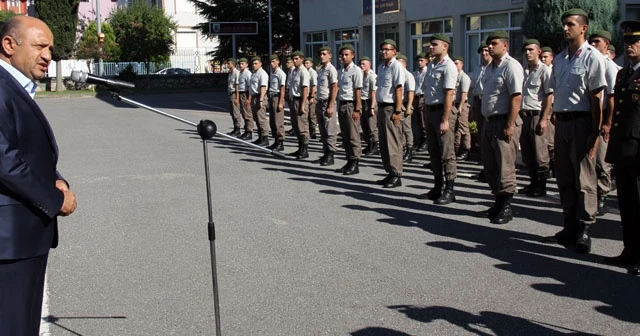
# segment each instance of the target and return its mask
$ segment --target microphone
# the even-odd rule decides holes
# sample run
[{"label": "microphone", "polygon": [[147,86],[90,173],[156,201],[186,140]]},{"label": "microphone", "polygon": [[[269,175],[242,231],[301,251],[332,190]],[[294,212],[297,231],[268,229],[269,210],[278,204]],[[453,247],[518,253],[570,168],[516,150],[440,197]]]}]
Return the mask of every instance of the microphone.
[{"label": "microphone", "polygon": [[71,80],[78,83],[84,83],[100,85],[104,86],[111,90],[118,91],[121,89],[134,89],[135,85],[132,83],[110,79],[98,76],[93,75],[85,72],[75,70],[71,72]]}]

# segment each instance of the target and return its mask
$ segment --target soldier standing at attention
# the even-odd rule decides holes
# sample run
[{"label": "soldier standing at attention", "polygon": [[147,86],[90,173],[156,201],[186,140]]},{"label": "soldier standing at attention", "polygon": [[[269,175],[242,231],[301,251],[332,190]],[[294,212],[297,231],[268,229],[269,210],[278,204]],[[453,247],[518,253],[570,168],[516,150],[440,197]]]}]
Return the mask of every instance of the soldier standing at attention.
[{"label": "soldier standing at attention", "polygon": [[237,62],[234,58],[229,58],[226,62],[228,69],[229,67],[228,84],[229,107],[231,114],[232,120],[234,128],[232,132],[226,134],[237,137],[241,136],[240,129],[242,116],[240,112],[240,105],[238,89],[238,81],[240,72],[235,66]]},{"label": "soldier standing at attention", "polygon": [[266,113],[267,102],[266,91],[269,84],[269,77],[265,70],[262,67],[262,62],[260,57],[256,56],[251,59],[253,71],[250,81],[250,100],[249,102],[254,120],[256,120],[258,125],[258,139],[252,143],[261,146],[268,146],[268,127]]},{"label": "soldier standing at attention", "polygon": [[[471,83],[469,91],[472,97],[471,100],[471,105],[470,118],[476,122],[476,128],[478,133],[477,142],[478,147],[482,148],[481,135],[485,119],[481,112],[483,91],[483,83],[485,71],[492,59],[487,46],[486,42],[482,42],[477,51],[480,56],[480,65],[475,68],[471,75]],[[477,176],[477,181],[486,182],[484,175],[484,169],[482,169]],[[480,164],[482,164],[482,160],[480,160]]]},{"label": "soldier standing at attention", "polygon": [[397,48],[395,41],[386,38],[380,46],[383,62],[378,69],[376,99],[378,106],[378,120],[380,143],[380,148],[382,160],[385,170],[388,174],[385,178],[375,182],[385,188],[394,188],[402,185],[401,178],[403,170],[402,151],[404,139],[403,138],[401,121],[403,112],[402,109],[403,87],[405,81],[405,72],[400,63],[396,60]]},{"label": "soldier standing at attention", "polygon": [[342,141],[346,156],[347,162],[344,166],[336,171],[346,175],[353,175],[359,173],[359,161],[361,154],[361,143],[359,130],[359,126],[361,114],[361,91],[363,83],[363,74],[361,69],[353,62],[355,55],[355,50],[352,44],[345,44],[340,48],[338,56],[342,64],[342,68],[339,72],[338,77],[338,87],[339,91],[338,95],[339,107],[338,117],[342,136]]},{"label": "soldier standing at attention", "polygon": [[616,166],[615,172],[618,183],[617,194],[621,218],[624,248],[619,256],[605,258],[603,262],[613,265],[627,267],[630,274],[636,275],[640,274],[640,169],[640,106],[640,21],[626,21],[621,23],[624,41],[625,53],[629,62],[617,75],[615,90],[615,103],[611,110],[616,112],[608,115],[609,119],[607,124],[611,125],[609,138],[608,128],[603,127],[604,141],[610,141],[607,154],[606,160]]},{"label": "soldier standing at attention", "polygon": [[[427,126],[428,148],[431,160],[431,167],[434,177],[434,187],[427,193],[419,195],[418,198],[433,200],[435,204],[448,204],[455,201],[454,184],[457,172],[455,149],[454,150],[456,116],[453,110],[455,88],[458,72],[455,64],[448,55],[449,46],[451,41],[449,37],[443,34],[434,34],[430,40],[430,50],[435,59],[428,66],[428,71],[422,89],[425,95],[425,113],[427,117]],[[445,179],[446,181],[443,193],[443,183]]]},{"label": "soldier standing at attention", "polygon": [[454,103],[453,107],[458,111],[456,115],[454,148],[456,155],[456,161],[463,161],[468,159],[471,146],[471,137],[469,129],[469,111],[468,96],[471,80],[469,76],[464,71],[464,61],[462,57],[458,56],[452,58],[457,68],[458,72],[454,97]]},{"label": "soldier standing at attention", "polygon": [[284,127],[284,106],[285,98],[286,76],[285,72],[280,67],[280,59],[276,54],[270,56],[271,72],[269,83],[268,96],[270,111],[270,116],[269,121],[274,143],[266,148],[273,150],[280,151],[284,151],[284,138],[285,134]]},{"label": "soldier standing at attention", "polygon": [[597,200],[597,177],[595,169],[595,159],[601,127],[602,108],[601,99],[603,90],[607,86],[605,74],[605,60],[600,53],[587,43],[585,35],[589,24],[587,13],[581,9],[570,9],[561,16],[564,35],[568,48],[561,52],[554,60],[550,85],[554,90],[554,100],[553,107],[556,123],[555,144],[556,176],[563,213],[563,229],[553,236],[544,238],[543,242],[560,244],[564,246],[574,246],[577,253],[589,253],[591,249],[590,227],[596,222]]},{"label": "soldier standing at attention", "polygon": [[408,61],[408,59],[405,55],[398,53],[395,58],[402,64],[405,74],[405,80],[403,94],[403,108],[402,129],[404,137],[404,149],[403,162],[411,162],[413,158],[413,147],[414,141],[412,127],[412,121],[413,103],[415,96],[416,83],[412,73],[406,69]]},{"label": "soldier standing at attention", "polygon": [[481,216],[490,218],[492,224],[505,224],[512,220],[511,200],[516,192],[516,170],[515,165],[518,139],[522,122],[519,116],[519,112],[521,105],[524,74],[522,66],[508,54],[508,42],[509,34],[505,31],[499,30],[490,34],[486,41],[492,58],[492,64],[486,68],[484,78],[484,89],[482,103],[482,113],[487,120],[484,125],[482,132],[482,155],[486,179],[495,198],[494,204],[489,210],[481,212]]},{"label": "soldier standing at attention", "polygon": [[[547,139],[548,147],[549,158],[550,160],[548,177],[553,177],[554,173],[555,162],[554,149],[555,127],[555,120],[552,112],[548,117],[547,128],[545,132],[545,135]],[[550,69],[553,70],[553,60],[555,56],[553,50],[549,47],[546,46],[542,48],[542,53],[540,57],[541,61]]]},{"label": "soldier standing at attention", "polygon": [[[285,66],[287,67],[284,70],[287,76],[287,80],[289,77],[294,67],[294,63],[291,57],[292,56],[287,56]],[[285,132],[286,135],[293,135],[297,137],[298,132],[297,131],[297,127],[296,118],[291,117],[293,118],[290,118],[291,125],[291,129]],[[289,90],[288,85],[288,79],[286,84],[285,89],[286,93],[285,98],[287,105],[290,109],[293,104],[289,99],[288,94]]]},{"label": "soldier standing at attention", "polygon": [[252,140],[252,133],[254,126],[255,126],[250,104],[250,98],[249,94],[250,82],[252,74],[248,67],[248,60],[245,58],[241,58],[237,61],[240,67],[240,73],[238,81],[238,90],[240,97],[240,107],[243,119],[244,119],[244,133],[240,137],[240,139],[247,140]]},{"label": "soldier standing at attention", "polygon": [[424,152],[427,148],[426,120],[424,115],[424,92],[421,90],[427,73],[427,65],[429,62],[429,56],[424,53],[419,53],[416,57],[416,59],[418,66],[417,70],[412,73],[416,84],[415,96],[413,102],[412,124],[412,128],[414,135],[414,139],[418,139],[418,141],[414,141],[415,150],[418,152]]},{"label": "soldier standing at attention", "polygon": [[379,151],[378,147],[379,143],[376,110],[376,74],[371,68],[371,58],[364,56],[359,61],[360,66],[363,71],[363,86],[361,92],[361,104],[362,108],[361,119],[361,126],[364,138],[367,143],[367,146],[363,152],[363,155],[367,156],[378,155]]},{"label": "soldier standing at attention", "polygon": [[298,136],[298,150],[289,154],[299,160],[309,157],[308,150],[308,137],[309,133],[308,126],[308,106],[309,86],[310,78],[309,73],[303,64],[304,54],[300,51],[295,51],[292,55],[294,66],[288,79],[289,87],[289,98],[292,103],[290,107],[291,117],[296,119]]},{"label": "soldier standing at attention", "polygon": [[310,56],[304,59],[304,66],[308,71],[310,75],[310,84],[308,101],[309,121],[309,134],[310,139],[316,139],[317,117],[315,112],[316,108],[317,79],[318,75],[316,71],[313,66],[313,60]]},{"label": "soldier standing at attention", "polygon": [[315,162],[323,166],[329,166],[334,164],[334,155],[336,151],[337,133],[338,126],[337,121],[337,114],[335,111],[335,106],[338,90],[337,84],[338,80],[338,75],[337,71],[331,62],[332,55],[332,51],[330,47],[324,46],[319,49],[321,67],[318,71],[316,112],[323,148],[323,156]]},{"label": "soldier standing at attention", "polygon": [[[606,127],[610,128],[610,124],[607,124],[609,114],[613,112],[610,107],[613,106],[614,98],[614,91],[616,75],[621,68],[613,60],[608,57],[608,47],[611,41],[611,34],[607,31],[601,30],[591,35],[588,42],[598,51],[602,54],[605,59],[607,88],[603,92],[603,118],[602,116],[603,123],[602,127]],[[612,165],[605,160],[608,145],[600,135],[596,157],[596,173],[598,178],[597,189],[598,203],[596,216],[603,216],[607,211],[607,207],[606,203],[612,184]]]},{"label": "soldier standing at attention", "polygon": [[541,53],[540,42],[535,39],[529,39],[523,44],[523,49],[527,62],[525,70],[525,75],[520,115],[523,121],[520,142],[523,162],[527,168],[530,179],[530,184],[519,191],[520,193],[533,197],[541,197],[546,195],[546,186],[550,163],[547,137],[546,132],[550,123],[548,119],[551,113],[551,108],[553,100],[553,89],[548,86],[552,70],[540,61],[539,57]]}]

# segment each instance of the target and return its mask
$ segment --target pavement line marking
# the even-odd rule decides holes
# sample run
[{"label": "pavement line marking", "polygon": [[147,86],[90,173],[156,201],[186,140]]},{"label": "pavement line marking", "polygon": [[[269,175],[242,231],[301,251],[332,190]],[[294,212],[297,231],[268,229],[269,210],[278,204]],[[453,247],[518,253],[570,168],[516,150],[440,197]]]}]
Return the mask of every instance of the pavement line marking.
[{"label": "pavement line marking", "polygon": [[41,321],[39,335],[42,336],[51,336],[50,329],[50,324],[47,318],[50,314],[49,305],[48,280],[48,275],[45,272],[45,277],[44,286],[42,306],[41,315]]}]

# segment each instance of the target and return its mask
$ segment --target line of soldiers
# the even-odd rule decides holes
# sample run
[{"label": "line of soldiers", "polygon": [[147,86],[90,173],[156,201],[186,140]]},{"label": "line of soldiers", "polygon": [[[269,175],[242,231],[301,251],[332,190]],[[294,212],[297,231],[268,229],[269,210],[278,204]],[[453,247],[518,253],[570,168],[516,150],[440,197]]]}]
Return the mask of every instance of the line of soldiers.
[{"label": "line of soldiers", "polygon": [[[414,151],[429,151],[434,184],[430,190],[417,196],[443,206],[456,201],[454,187],[457,176],[457,161],[468,159],[472,147],[468,119],[474,119],[478,125],[483,179],[489,184],[495,203],[488,209],[477,214],[495,224],[509,223],[513,218],[511,203],[516,192],[516,155],[519,148],[531,182],[518,192],[533,197],[546,196],[546,183],[552,169],[557,181],[563,213],[563,229],[542,241],[574,248],[577,253],[589,253],[591,249],[590,228],[605,211],[606,200],[611,187],[612,163],[615,167],[625,247],[621,255],[604,259],[605,263],[628,267],[633,274],[640,270],[640,21],[623,21],[625,52],[630,64],[622,70],[611,60],[611,34],[605,31],[596,32],[587,39],[588,15],[581,9],[571,9],[562,14],[562,25],[567,48],[555,57],[552,50],[533,38],[524,42],[525,67],[509,55],[509,34],[502,30],[495,31],[478,47],[481,63],[469,77],[463,70],[463,58],[449,56],[450,37],[436,33],[430,38],[429,54],[420,54],[416,57],[418,68],[413,74],[407,70],[407,57],[399,53],[395,41],[387,39],[380,46],[382,63],[374,73],[369,57],[361,58],[356,66],[354,46],[345,43],[337,52],[342,66],[339,71],[331,64],[332,48],[323,47],[319,49],[320,66],[314,71],[313,62],[297,50],[291,56],[292,66],[287,76],[280,68],[278,55],[271,55],[271,80],[262,69],[260,57],[252,58],[253,74],[248,73],[246,59],[239,59],[240,71],[235,70],[235,60],[229,60],[229,98],[234,128],[230,134],[251,140],[254,120],[258,122],[258,145],[268,146],[265,109],[269,100],[271,129],[275,142],[267,148],[281,151],[284,147],[284,100],[290,106],[292,131],[298,138],[298,149],[290,154],[301,160],[309,157],[308,149],[310,114],[314,114],[323,147],[322,156],[313,162],[325,166],[333,166],[339,125],[347,164],[335,171],[347,175],[358,174],[361,155],[380,155],[387,177],[375,182],[387,189],[402,186],[403,163],[412,161]],[[240,134],[240,118],[245,120],[245,132]],[[360,149],[363,140],[367,148]]]}]

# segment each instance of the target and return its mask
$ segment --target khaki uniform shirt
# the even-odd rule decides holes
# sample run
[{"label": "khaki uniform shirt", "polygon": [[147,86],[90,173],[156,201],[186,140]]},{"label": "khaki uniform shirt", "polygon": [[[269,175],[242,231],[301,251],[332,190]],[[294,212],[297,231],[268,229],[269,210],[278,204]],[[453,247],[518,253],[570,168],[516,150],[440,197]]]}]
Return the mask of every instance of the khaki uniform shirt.
[{"label": "khaki uniform shirt", "polygon": [[365,75],[363,71],[363,86],[361,92],[361,100],[367,100],[371,99],[371,93],[376,90],[376,79],[377,75],[372,71],[374,70],[368,70],[370,71],[366,74]]},{"label": "khaki uniform shirt", "polygon": [[394,58],[389,62],[378,67],[376,85],[377,89],[376,94],[376,101],[379,103],[395,103],[395,91],[398,86],[404,86],[406,74],[404,67]]},{"label": "khaki uniform shirt", "polygon": [[455,89],[454,103],[459,104],[461,99],[462,93],[468,93],[471,84],[471,80],[469,76],[463,71],[459,71],[457,79]]},{"label": "khaki uniform shirt", "polygon": [[231,94],[235,93],[235,87],[238,83],[240,73],[239,70],[234,68],[233,71],[229,72],[228,79],[228,93]]},{"label": "khaki uniform shirt", "polygon": [[521,109],[526,110],[542,111],[542,104],[548,94],[554,91],[549,86],[549,82],[552,70],[540,61],[539,60],[534,69],[530,69],[528,65],[524,68],[525,79],[523,87]]},{"label": "khaki uniform shirt", "polygon": [[[411,72],[405,69],[405,78],[406,78],[404,87],[403,96],[403,102],[407,104],[409,93],[409,92],[414,91],[415,93],[416,87],[416,82],[414,77]],[[414,99],[415,101],[415,96]]]},{"label": "khaki uniform shirt", "polygon": [[355,91],[362,88],[363,84],[363,73],[360,67],[352,63],[348,66],[342,68],[339,72],[338,89],[339,87],[338,100],[354,100],[355,96]]},{"label": "khaki uniform shirt", "polygon": [[329,99],[330,91],[330,86],[338,82],[338,75],[337,71],[334,66],[330,62],[322,67],[318,71],[318,75],[316,91],[316,95],[317,99],[321,100],[325,100]]},{"label": "khaki uniform shirt", "polygon": [[289,96],[290,98],[297,97],[301,97],[302,93],[304,87],[309,87],[310,80],[310,76],[308,70],[302,65],[293,69],[289,77],[288,82]]},{"label": "khaki uniform shirt", "polygon": [[458,73],[457,67],[448,55],[446,55],[437,63],[431,63],[427,66],[428,70],[422,89],[424,93],[425,104],[429,105],[442,104],[444,103],[444,89],[455,89]]},{"label": "khaki uniform shirt", "polygon": [[426,79],[427,70],[427,66],[426,66],[420,71],[419,69],[413,72],[413,75],[416,85],[415,95],[420,95],[424,94],[422,87],[424,83],[425,77]]},{"label": "khaki uniform shirt", "polygon": [[244,92],[249,90],[250,81],[252,74],[250,70],[246,69],[244,71],[240,71],[239,74],[238,85],[238,91],[240,92]]},{"label": "khaki uniform shirt", "polygon": [[269,77],[267,73],[264,69],[260,68],[260,69],[252,74],[250,81],[250,94],[252,95],[256,95],[260,94],[260,88],[263,87],[268,87],[269,83]]},{"label": "khaki uniform shirt", "polygon": [[524,78],[524,72],[522,67],[519,62],[506,53],[501,59],[497,66],[495,59],[485,70],[483,83],[484,89],[482,103],[482,114],[486,117],[510,113],[511,101],[511,96],[515,94],[522,93]]},{"label": "khaki uniform shirt", "polygon": [[268,90],[269,94],[279,94],[280,92],[281,87],[286,85],[286,75],[284,71],[279,67],[278,67],[275,72],[272,72],[269,82],[269,88]]}]

